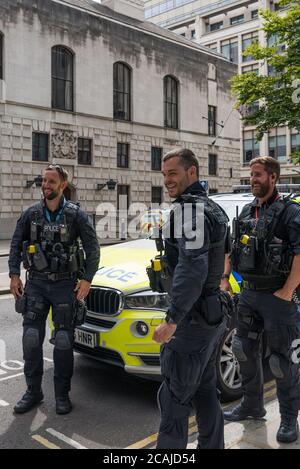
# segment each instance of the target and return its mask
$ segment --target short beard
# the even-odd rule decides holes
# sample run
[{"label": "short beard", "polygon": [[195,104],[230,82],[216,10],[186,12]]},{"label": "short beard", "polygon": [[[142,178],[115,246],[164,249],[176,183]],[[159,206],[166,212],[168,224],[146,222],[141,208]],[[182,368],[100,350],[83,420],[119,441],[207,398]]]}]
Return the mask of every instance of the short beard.
[{"label": "short beard", "polygon": [[54,191],[52,192],[47,196],[46,197],[44,193],[44,196],[46,200],[51,200],[55,199],[58,195],[58,192]]},{"label": "short beard", "polygon": [[268,185],[260,185],[259,188],[255,189],[252,185],[252,192],[255,197],[261,198],[265,197],[268,192],[270,188],[270,186]]}]

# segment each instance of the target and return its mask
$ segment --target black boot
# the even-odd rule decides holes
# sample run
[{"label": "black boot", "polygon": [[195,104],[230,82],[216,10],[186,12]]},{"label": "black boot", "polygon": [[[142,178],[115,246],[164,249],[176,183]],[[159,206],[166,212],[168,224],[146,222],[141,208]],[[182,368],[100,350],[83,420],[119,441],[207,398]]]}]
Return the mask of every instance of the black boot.
[{"label": "black boot", "polygon": [[278,442],[289,443],[296,441],[298,437],[299,433],[299,427],[298,423],[297,416],[281,416],[281,421],[279,429],[276,436]]},{"label": "black boot", "polygon": [[263,408],[251,408],[247,407],[241,403],[229,411],[225,411],[224,414],[224,419],[228,420],[229,421],[239,421],[244,420],[248,418],[259,419],[263,418],[266,414],[266,410],[262,407]]},{"label": "black boot", "polygon": [[64,396],[56,397],[56,413],[60,415],[62,415],[70,413],[72,409],[72,404],[67,394],[66,396]]},{"label": "black boot", "polygon": [[25,413],[32,409],[32,408],[36,406],[43,401],[44,398],[42,390],[34,387],[29,386],[26,392],[23,396],[21,400],[16,404],[14,408],[14,412],[20,414]]}]

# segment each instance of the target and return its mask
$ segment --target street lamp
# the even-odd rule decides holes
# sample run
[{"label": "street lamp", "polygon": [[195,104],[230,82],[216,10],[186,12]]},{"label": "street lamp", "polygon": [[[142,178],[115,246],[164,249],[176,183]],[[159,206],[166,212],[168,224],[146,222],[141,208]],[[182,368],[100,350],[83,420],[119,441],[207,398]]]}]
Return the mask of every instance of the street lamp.
[{"label": "street lamp", "polygon": [[112,179],[110,179],[103,184],[98,183],[96,189],[97,191],[101,191],[106,185],[108,189],[109,190],[115,190],[115,188],[118,182]]},{"label": "street lamp", "polygon": [[39,175],[32,180],[28,180],[27,179],[25,188],[29,188],[33,186],[35,184],[36,187],[42,187],[43,177],[40,175]]}]

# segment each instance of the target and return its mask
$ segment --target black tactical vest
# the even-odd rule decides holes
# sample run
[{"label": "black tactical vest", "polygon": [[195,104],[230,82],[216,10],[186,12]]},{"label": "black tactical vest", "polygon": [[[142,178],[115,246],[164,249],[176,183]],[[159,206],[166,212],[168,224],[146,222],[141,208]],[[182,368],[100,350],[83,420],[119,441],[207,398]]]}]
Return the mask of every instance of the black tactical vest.
[{"label": "black tactical vest", "polygon": [[290,272],[292,263],[293,255],[287,240],[283,239],[281,235],[281,221],[283,213],[289,203],[294,203],[288,199],[279,199],[271,204],[258,219],[254,218],[252,204],[246,205],[243,209],[239,219],[239,239],[234,241],[231,257],[233,269],[241,275],[243,279],[259,286],[279,287],[283,285]]},{"label": "black tactical vest", "polygon": [[78,272],[83,266],[84,257],[82,248],[77,238],[75,223],[79,207],[68,200],[60,211],[57,220],[53,222],[48,220],[45,217],[43,201],[32,208],[30,222],[30,240],[26,248],[27,269],[54,273],[59,272]]},{"label": "black tactical vest", "polygon": [[[209,257],[207,278],[203,288],[203,294],[209,293],[215,290],[219,287],[224,268],[225,244],[227,233],[229,220],[226,214],[220,206],[206,196],[196,195],[192,195],[189,201],[189,195],[184,196],[184,201],[179,201],[184,207],[184,202],[193,203],[204,203],[204,216],[208,219],[211,228],[210,233],[210,244],[208,256]],[[165,251],[171,271],[173,272],[178,262],[179,251],[177,241],[174,235],[174,215],[171,211],[170,220],[170,238],[165,238]]]}]

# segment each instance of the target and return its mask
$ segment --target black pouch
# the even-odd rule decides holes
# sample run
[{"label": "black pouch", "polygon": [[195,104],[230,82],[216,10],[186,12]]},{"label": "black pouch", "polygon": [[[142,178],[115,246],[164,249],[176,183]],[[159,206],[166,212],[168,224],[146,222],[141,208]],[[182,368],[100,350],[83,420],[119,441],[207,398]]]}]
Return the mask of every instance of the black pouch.
[{"label": "black pouch", "polygon": [[22,314],[23,315],[26,313],[27,299],[26,295],[24,293],[22,296],[18,296],[15,301],[15,310],[18,314]]},{"label": "black pouch", "polygon": [[85,321],[87,311],[87,307],[85,301],[86,300],[76,300],[75,303],[75,311],[74,324],[75,326],[79,326],[83,324]]},{"label": "black pouch", "polygon": [[54,323],[59,326],[65,328],[69,328],[72,326],[73,320],[73,309],[70,305],[66,303],[67,304],[61,304],[57,305],[56,311],[55,311],[53,319]]},{"label": "black pouch", "polygon": [[219,297],[216,293],[215,295],[207,296],[200,299],[201,315],[205,321],[209,326],[214,326],[218,324],[222,321],[224,314],[223,308]]}]

